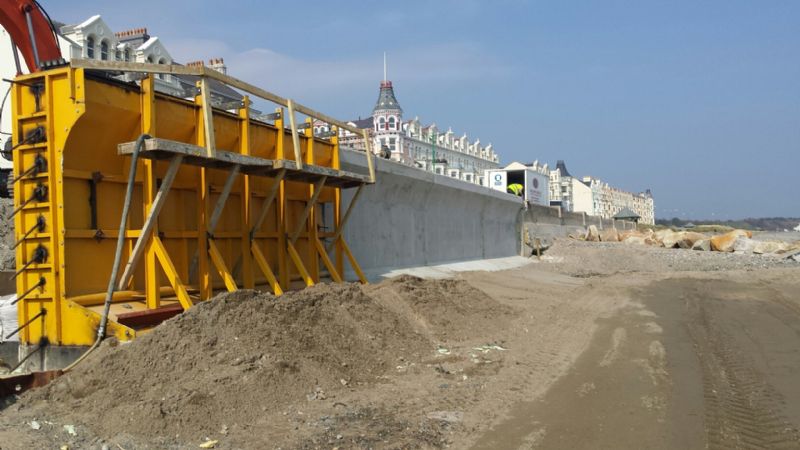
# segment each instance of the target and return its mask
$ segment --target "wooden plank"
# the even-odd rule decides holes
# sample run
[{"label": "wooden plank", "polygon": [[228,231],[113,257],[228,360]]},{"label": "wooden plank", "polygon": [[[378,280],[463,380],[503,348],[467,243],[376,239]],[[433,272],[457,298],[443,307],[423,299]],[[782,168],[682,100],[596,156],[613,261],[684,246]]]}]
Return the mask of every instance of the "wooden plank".
[{"label": "wooden plank", "polygon": [[214,229],[215,229],[223,211],[226,202],[232,189],[234,183],[239,173],[241,166],[235,165],[229,174],[224,185],[211,216],[208,227],[209,232],[213,233]]},{"label": "wooden plank", "polygon": [[167,195],[174,180],[183,159],[183,155],[176,155],[171,161],[161,185],[156,195],[152,206],[149,212],[126,266],[122,276],[118,283],[118,290],[125,290],[133,274],[134,269],[143,253],[147,242],[156,223],[159,214],[166,201]]},{"label": "wooden plank", "polygon": [[368,166],[370,182],[374,183],[376,179],[376,175],[375,170],[373,156],[374,158],[373,152],[371,148],[371,143],[368,135],[368,131],[365,129],[360,131],[363,135],[365,146],[365,150]]},{"label": "wooden plank", "polygon": [[294,153],[295,157],[295,161],[297,165],[298,169],[303,169],[304,163],[302,159],[302,151],[300,147],[300,142],[297,124],[296,125],[296,120],[294,108],[294,103],[290,98],[288,101],[288,112],[290,123]]},{"label": "wooden plank", "polygon": [[255,234],[261,227],[267,215],[269,208],[273,202],[279,190],[281,182],[286,174],[286,169],[281,169],[276,178],[274,178],[273,183],[270,187],[264,200],[262,203],[262,208],[256,221],[255,221],[250,233],[250,239],[252,240]]},{"label": "wooden plank", "polygon": [[210,93],[208,85],[208,81],[205,77],[201,77],[199,81],[202,107],[206,153],[206,156],[213,159],[216,155],[215,134],[213,120],[213,112]]},{"label": "wooden plank", "polygon": [[153,309],[117,314],[116,319],[117,322],[128,327],[135,328],[154,326],[179,314],[185,309],[179,304],[175,304]]}]

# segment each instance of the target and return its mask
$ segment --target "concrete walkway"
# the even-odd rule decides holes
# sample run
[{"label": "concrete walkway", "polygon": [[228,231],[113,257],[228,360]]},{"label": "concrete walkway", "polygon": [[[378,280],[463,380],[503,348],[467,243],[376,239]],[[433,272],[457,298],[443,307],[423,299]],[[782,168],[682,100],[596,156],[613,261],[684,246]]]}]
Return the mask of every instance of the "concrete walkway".
[{"label": "concrete walkway", "polygon": [[430,266],[413,267],[400,269],[396,269],[378,274],[377,278],[392,278],[404,274],[416,276],[423,278],[436,279],[446,278],[454,276],[457,272],[480,271],[486,271],[490,272],[518,268],[534,262],[536,260],[519,256],[513,256],[501,258],[486,259],[452,263]]}]

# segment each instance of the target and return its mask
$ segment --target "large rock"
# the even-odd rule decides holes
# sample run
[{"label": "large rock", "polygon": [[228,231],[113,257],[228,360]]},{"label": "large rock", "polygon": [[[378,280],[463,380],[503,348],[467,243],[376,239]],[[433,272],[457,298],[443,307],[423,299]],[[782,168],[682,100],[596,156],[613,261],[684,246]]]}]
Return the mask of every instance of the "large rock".
[{"label": "large rock", "polygon": [[744,230],[734,230],[724,234],[718,235],[711,238],[711,247],[713,251],[728,252],[734,252],[734,245],[737,239],[741,237],[750,238],[752,237],[752,232]]},{"label": "large rock", "polygon": [[600,236],[597,227],[594,225],[590,225],[587,229],[585,240],[588,241],[596,242],[600,240]]},{"label": "large rock", "polygon": [[790,245],[788,243],[779,241],[757,241],[753,247],[752,252],[756,254],[769,254],[782,253],[787,251],[790,249]]},{"label": "large rock", "polygon": [[739,236],[734,242],[733,247],[733,251],[739,253],[752,253],[757,243],[758,242],[744,236]]},{"label": "large rock", "polygon": [[704,239],[696,240],[692,246],[692,250],[705,251],[711,251],[711,243],[710,239]]},{"label": "large rock", "polygon": [[625,244],[632,245],[648,245],[647,241],[651,239],[642,236],[634,235],[630,235],[625,237],[621,242]]},{"label": "large rock", "polygon": [[681,233],[680,240],[678,241],[678,245],[680,248],[689,249],[693,247],[696,242],[707,239],[708,237],[701,233],[687,231]]},{"label": "large rock", "polygon": [[700,233],[687,231],[675,232],[665,230],[665,233],[656,233],[656,239],[660,241],[666,248],[682,248],[687,249],[692,248],[695,242],[707,238],[705,235]]},{"label": "large rock", "polygon": [[653,234],[653,238],[658,241],[662,243],[663,243],[665,237],[670,235],[675,232],[670,229],[663,229],[661,230],[655,231]]},{"label": "large rock", "polygon": [[606,242],[620,242],[620,237],[619,233],[616,229],[612,228],[608,228],[603,230],[599,233],[601,241]]}]

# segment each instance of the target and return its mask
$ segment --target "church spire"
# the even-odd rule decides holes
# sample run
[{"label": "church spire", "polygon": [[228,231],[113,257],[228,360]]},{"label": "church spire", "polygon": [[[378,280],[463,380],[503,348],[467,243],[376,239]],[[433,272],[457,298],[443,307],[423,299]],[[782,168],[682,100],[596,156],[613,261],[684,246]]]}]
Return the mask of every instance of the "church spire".
[{"label": "church spire", "polygon": [[393,89],[392,82],[388,80],[387,73],[387,65],[386,54],[384,51],[384,77],[381,83],[379,97],[373,110],[373,113],[380,110],[393,110],[402,113],[402,109],[399,104],[395,96]]}]

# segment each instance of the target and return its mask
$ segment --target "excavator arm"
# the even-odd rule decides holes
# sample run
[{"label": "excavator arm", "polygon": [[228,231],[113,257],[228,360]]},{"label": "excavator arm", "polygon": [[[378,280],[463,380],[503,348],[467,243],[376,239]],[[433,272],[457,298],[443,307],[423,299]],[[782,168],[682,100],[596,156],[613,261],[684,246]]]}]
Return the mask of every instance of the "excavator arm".
[{"label": "excavator arm", "polygon": [[36,0],[0,0],[0,24],[9,34],[14,44],[18,48],[31,72],[40,71],[45,62],[61,60],[61,53],[50,21]]}]

